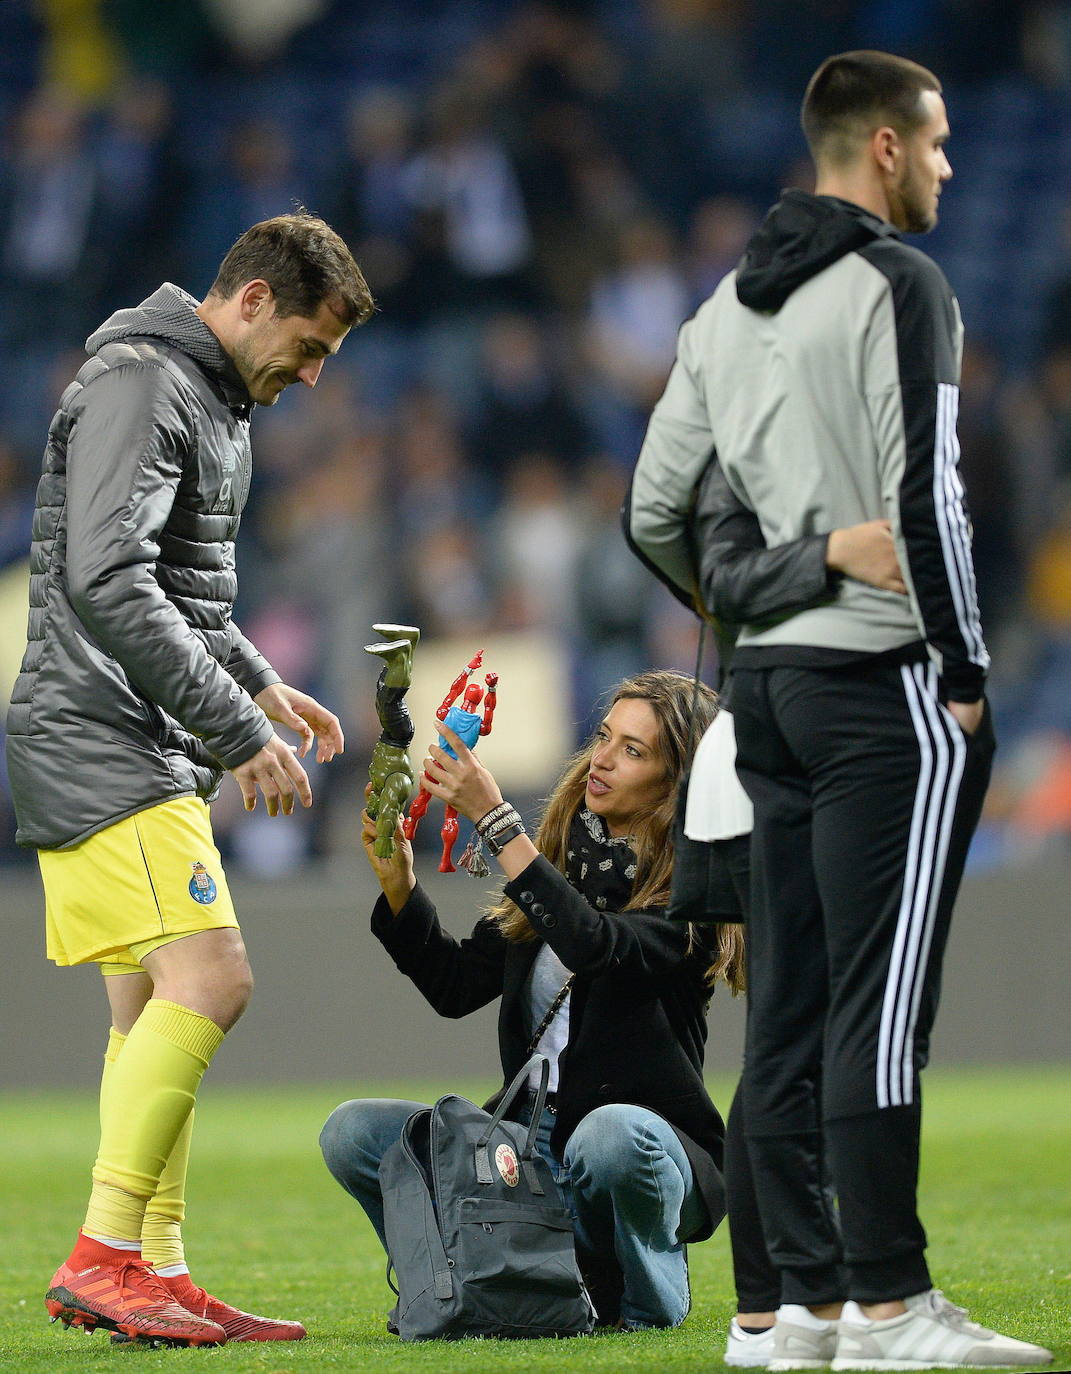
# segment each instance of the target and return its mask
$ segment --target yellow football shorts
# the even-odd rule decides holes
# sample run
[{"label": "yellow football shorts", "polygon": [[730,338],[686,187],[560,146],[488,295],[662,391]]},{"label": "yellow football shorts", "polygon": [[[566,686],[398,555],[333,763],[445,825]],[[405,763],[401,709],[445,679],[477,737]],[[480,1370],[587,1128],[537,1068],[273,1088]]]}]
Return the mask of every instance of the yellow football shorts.
[{"label": "yellow football shorts", "polygon": [[208,929],[238,926],[221,859],[213,840],[209,809],[199,797],[183,797],[143,810],[98,832],[71,849],[37,851],[46,899],[46,956],[60,966],[99,961],[108,973],[139,970],[139,957],[176,938]]}]

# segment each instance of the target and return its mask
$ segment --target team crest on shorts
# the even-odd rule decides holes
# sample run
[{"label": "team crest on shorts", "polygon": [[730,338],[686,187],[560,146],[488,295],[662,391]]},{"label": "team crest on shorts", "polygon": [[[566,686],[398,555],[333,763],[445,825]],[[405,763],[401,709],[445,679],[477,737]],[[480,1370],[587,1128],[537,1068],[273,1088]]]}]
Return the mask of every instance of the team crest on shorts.
[{"label": "team crest on shorts", "polygon": [[208,873],[204,864],[195,860],[192,864],[193,875],[189,883],[189,893],[196,902],[207,905],[215,901],[218,894],[216,884]]},{"label": "team crest on shorts", "polygon": [[495,1163],[502,1178],[509,1187],[516,1187],[519,1181],[519,1167],[517,1157],[514,1150],[510,1145],[503,1143],[498,1146],[495,1152]]}]

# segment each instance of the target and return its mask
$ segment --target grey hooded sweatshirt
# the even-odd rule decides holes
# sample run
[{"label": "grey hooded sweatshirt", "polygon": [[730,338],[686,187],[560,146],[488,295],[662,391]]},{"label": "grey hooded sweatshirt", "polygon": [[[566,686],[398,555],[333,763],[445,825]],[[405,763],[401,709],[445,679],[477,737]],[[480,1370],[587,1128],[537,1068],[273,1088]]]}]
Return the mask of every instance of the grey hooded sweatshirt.
[{"label": "grey hooded sweatshirt", "polygon": [[250,483],[250,397],[230,357],[195,312],[196,299],[167,283],[138,307],[113,314],[87,341],[88,360],[64,392],[50,427],[33,524],[28,642],[7,719],[7,763],[22,846],[68,848],[129,815],[176,797],[213,797],[224,771],[245,762],[270,739],[273,727],[251,697],[280,678],[230,619],[236,592],[234,540]]},{"label": "grey hooded sweatshirt", "polygon": [[[743,621],[734,662],[743,665],[834,662],[926,646],[941,672],[949,699],[972,701],[982,695],[989,660],[979,621],[968,512],[958,470],[957,411],[962,329],[956,300],[938,266],[881,220],[845,200],[788,190],[755,235],[739,267],[728,275],[680,332],[677,361],[650,421],[624,513],[626,535],[635,550],[671,585],[692,592],[698,565],[712,571],[691,546],[689,518],[698,486],[711,461],[717,461],[733,497],[756,517],[770,551],[866,520],[889,519],[909,595],[905,597],[845,577],[815,602]],[[714,613],[733,620],[736,607],[713,602]]]}]

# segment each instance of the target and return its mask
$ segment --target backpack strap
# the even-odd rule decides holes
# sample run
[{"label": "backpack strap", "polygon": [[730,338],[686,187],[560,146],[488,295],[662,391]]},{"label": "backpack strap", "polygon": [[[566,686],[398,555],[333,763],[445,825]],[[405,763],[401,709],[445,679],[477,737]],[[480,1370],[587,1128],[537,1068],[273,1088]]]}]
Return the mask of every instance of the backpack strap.
[{"label": "backpack strap", "polygon": [[494,1180],[489,1158],[488,1145],[495,1128],[499,1125],[520,1089],[527,1080],[533,1066],[540,1065],[540,1081],[521,1158],[521,1162],[530,1191],[537,1195],[544,1195],[544,1190],[532,1165],[533,1150],[545,1104],[549,1082],[550,1062],[546,1056],[533,1055],[519,1071],[507,1089],[475,1146],[476,1181],[481,1184],[492,1184]]}]

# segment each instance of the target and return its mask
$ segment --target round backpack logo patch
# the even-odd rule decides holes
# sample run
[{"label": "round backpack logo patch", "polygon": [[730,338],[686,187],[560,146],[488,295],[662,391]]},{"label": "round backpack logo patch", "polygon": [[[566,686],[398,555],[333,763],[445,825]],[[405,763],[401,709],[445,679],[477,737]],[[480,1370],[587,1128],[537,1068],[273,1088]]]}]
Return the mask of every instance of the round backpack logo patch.
[{"label": "round backpack logo patch", "polygon": [[215,901],[218,894],[216,884],[208,873],[204,864],[196,860],[192,865],[193,874],[187,887],[191,896],[198,903],[207,905]]},{"label": "round backpack logo patch", "polygon": [[495,1152],[495,1160],[496,1166],[502,1178],[509,1187],[516,1187],[519,1181],[519,1168],[517,1156],[511,1146],[503,1143],[498,1146]]}]

